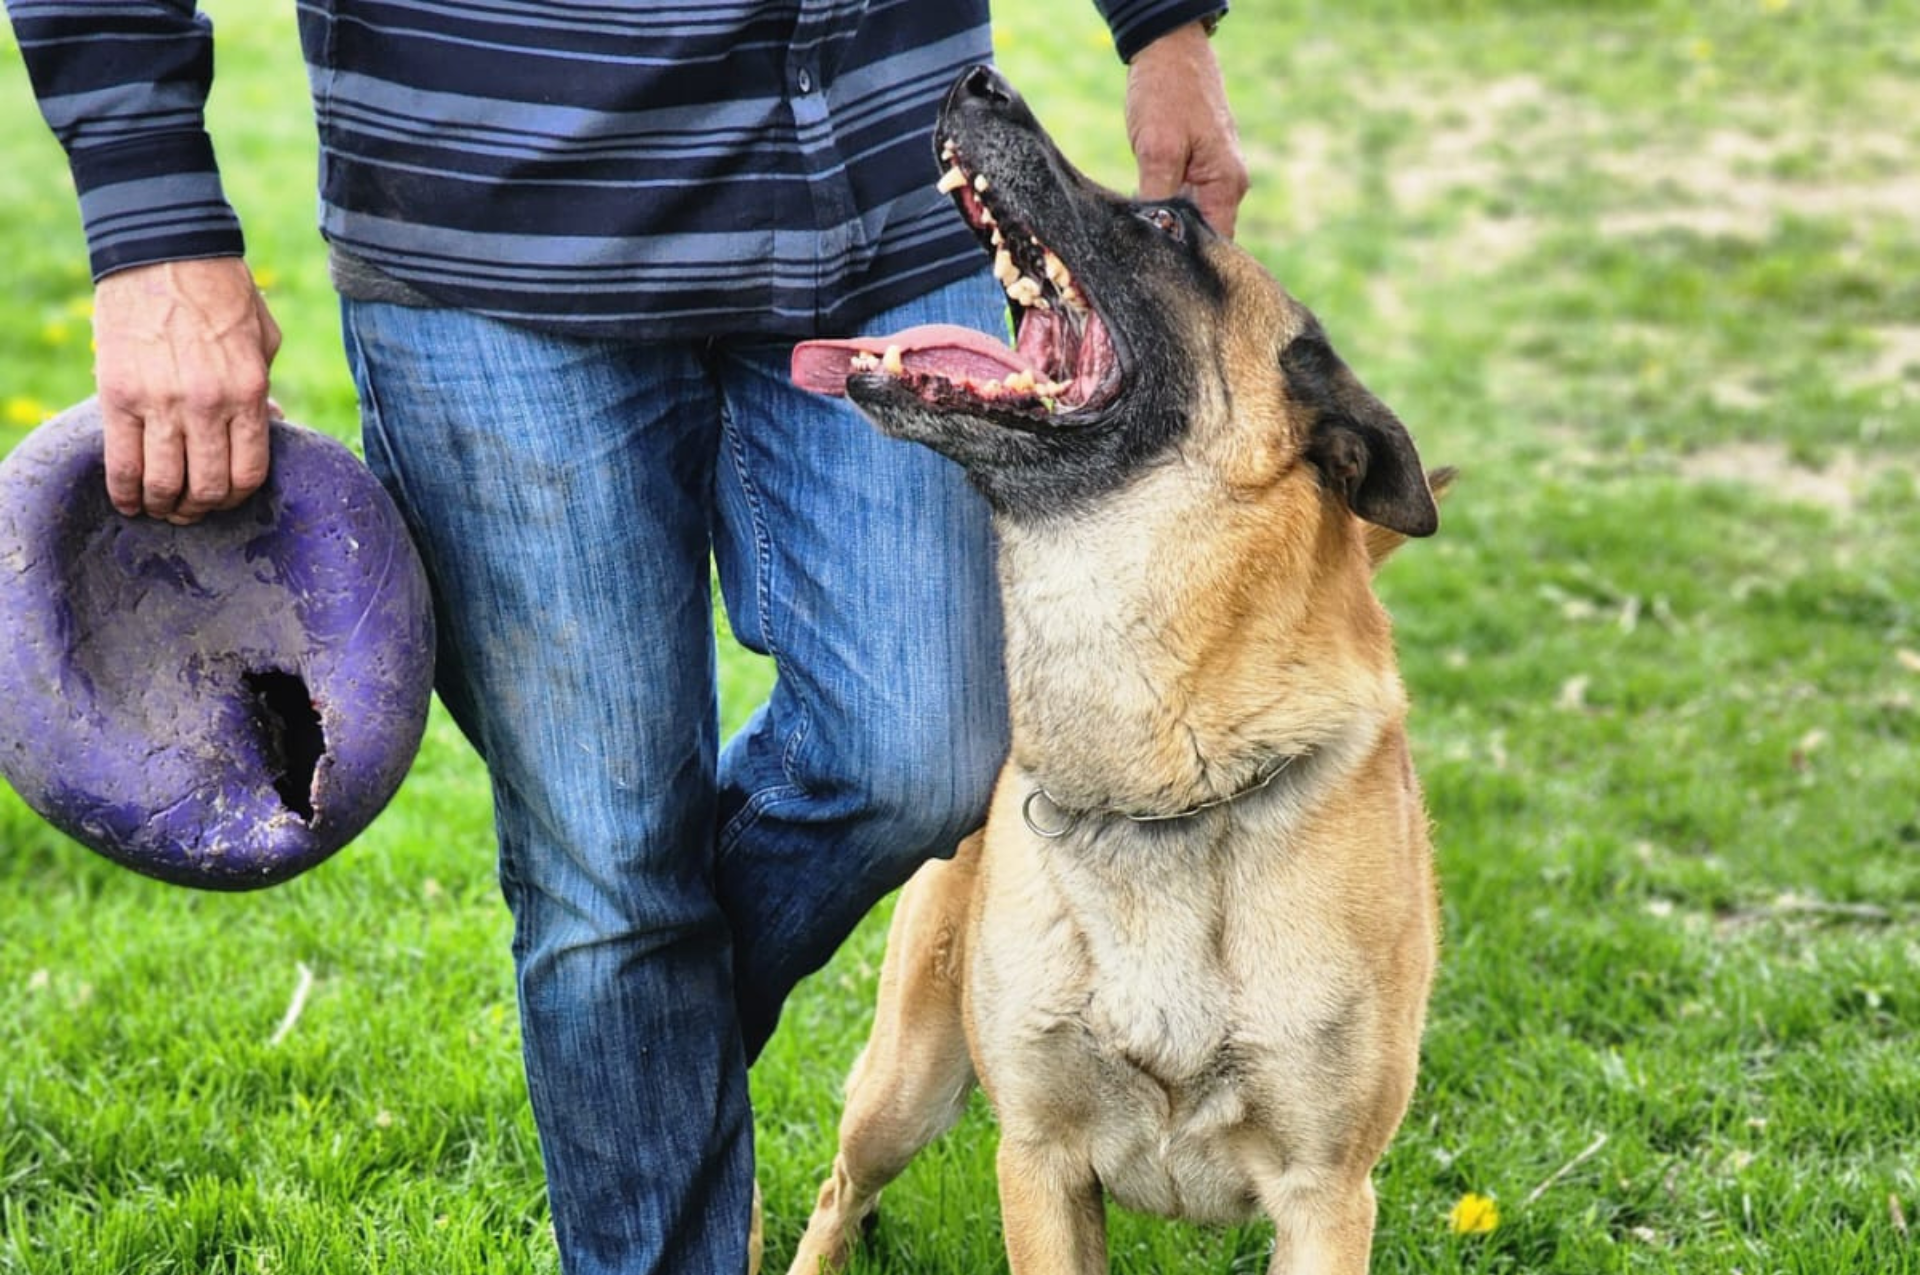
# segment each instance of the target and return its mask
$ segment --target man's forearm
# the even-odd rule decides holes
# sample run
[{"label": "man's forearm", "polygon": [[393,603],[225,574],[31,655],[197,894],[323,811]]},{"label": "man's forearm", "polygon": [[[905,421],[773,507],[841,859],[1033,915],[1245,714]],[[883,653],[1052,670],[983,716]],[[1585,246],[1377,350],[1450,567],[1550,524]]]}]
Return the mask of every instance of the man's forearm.
[{"label": "man's forearm", "polygon": [[177,259],[241,255],[244,247],[239,224],[222,191],[212,145],[204,129],[203,112],[213,73],[211,22],[187,5],[160,0],[104,6],[79,0],[5,0],[41,111],[67,154],[78,193],[94,279],[131,266]]}]

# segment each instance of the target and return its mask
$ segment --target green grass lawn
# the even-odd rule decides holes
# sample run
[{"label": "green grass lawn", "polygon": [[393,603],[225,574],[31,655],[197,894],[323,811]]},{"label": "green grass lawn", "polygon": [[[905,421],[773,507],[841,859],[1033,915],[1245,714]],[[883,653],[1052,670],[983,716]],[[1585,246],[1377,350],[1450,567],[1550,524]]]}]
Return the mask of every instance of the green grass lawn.
[{"label": "green grass lawn", "polygon": [[[1414,1109],[1380,1171],[1379,1272],[1920,1272],[1920,852],[1920,84],[1920,5],[1904,0],[1533,3],[1243,0],[1218,37],[1255,176],[1240,235],[1320,315],[1349,361],[1411,425],[1429,462],[1463,469],[1438,539],[1408,547],[1386,571],[1445,881],[1446,946]],[[449,723],[437,716],[409,782],[374,828],[322,869],[262,895],[204,896],[138,879],[62,839],[0,791],[0,1272],[460,1273],[555,1270],[522,1078],[484,775]],[[222,48],[213,126],[258,272],[287,335],[274,392],[294,417],[351,438],[355,414],[312,220],[312,141],[289,6],[214,0]],[[0,44],[0,224],[9,288],[0,315],[0,451],[89,387],[85,261],[61,155],[41,130],[12,43]],[[789,1253],[831,1152],[840,1079],[863,1037],[883,933],[878,916],[799,994],[754,1081],[772,1256]],[[860,1271],[969,1275],[1001,1269],[989,1117],[979,1105],[895,1186]],[[1002,63],[1085,167],[1128,184],[1118,68],[1083,0],[1003,6]],[[1264,1271],[1266,1228],[1211,1232],[1116,1214],[1113,1265],[1124,1272]],[[765,689],[765,669],[729,651],[731,721]],[[1496,1202],[1493,1229],[1457,1234],[1448,1212],[1470,1192]],[[283,1015],[308,976],[304,1011],[282,1035]]]}]

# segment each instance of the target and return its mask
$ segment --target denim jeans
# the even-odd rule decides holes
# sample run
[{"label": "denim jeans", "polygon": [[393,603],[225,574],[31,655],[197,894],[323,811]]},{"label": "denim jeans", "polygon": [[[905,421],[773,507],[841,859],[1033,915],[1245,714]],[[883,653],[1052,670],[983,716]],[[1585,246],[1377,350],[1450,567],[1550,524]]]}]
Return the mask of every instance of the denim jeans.
[{"label": "denim jeans", "polygon": [[[342,313],[369,463],[399,503],[429,570],[440,629],[438,693],[487,764],[493,789],[502,888],[511,910],[526,1070],[563,1262],[570,1275],[741,1275],[753,1177],[747,1071],[796,981],[820,967],[872,904],[981,821],[1007,731],[987,509],[953,465],[925,449],[885,438],[846,404],[801,392],[787,381],[790,344],[753,339],[647,344],[553,336],[454,311],[348,301]],[[716,573],[736,637],[774,662],[772,696],[731,740],[719,740],[711,579]],[[983,276],[874,319],[872,332],[936,320],[1003,329],[1003,299]]]}]

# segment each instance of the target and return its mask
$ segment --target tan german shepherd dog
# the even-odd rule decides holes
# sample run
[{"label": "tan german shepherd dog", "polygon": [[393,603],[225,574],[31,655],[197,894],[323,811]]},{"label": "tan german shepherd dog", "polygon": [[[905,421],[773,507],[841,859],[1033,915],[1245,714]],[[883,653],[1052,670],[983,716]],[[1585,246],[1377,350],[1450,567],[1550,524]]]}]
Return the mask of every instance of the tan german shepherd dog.
[{"label": "tan german shepherd dog", "polygon": [[949,327],[798,347],[795,380],[852,398],[885,432],[931,446],[961,464],[994,506],[999,540],[1013,743],[984,830],[906,885],[891,925],[873,1033],[850,1078],[837,1155],[790,1270],[801,1275],[843,1267],[881,1188],[958,1117],[976,1080],[988,1094],[1002,1130],[997,1163],[1007,1251],[1014,1275],[1090,1275],[1107,1270],[1102,1192],[1128,1208],[1206,1223],[1235,1224],[1264,1211],[1276,1226],[1273,1275],[1356,1275],[1367,1270],[1376,1208],[1370,1175],[1408,1107],[1436,952],[1437,904],[1426,813],[1403,729],[1407,703],[1371,569],[1404,538],[1436,531],[1437,506],[1408,432],[1334,354],[1314,316],[1184,202],[1136,202],[1102,188],[1071,167],[1005,81],[978,67],[952,89],[938,125],[943,183],[993,255],[1017,316],[1014,348]]}]

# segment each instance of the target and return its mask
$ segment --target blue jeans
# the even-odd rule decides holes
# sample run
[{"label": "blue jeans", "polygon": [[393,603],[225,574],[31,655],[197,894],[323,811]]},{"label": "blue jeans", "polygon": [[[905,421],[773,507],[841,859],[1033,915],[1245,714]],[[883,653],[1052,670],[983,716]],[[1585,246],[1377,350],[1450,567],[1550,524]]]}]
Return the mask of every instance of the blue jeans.
[{"label": "blue jeans", "polygon": [[[979,823],[1005,744],[1005,711],[987,509],[953,465],[924,449],[885,438],[845,403],[812,396],[788,383],[789,344],[750,339],[648,344],[556,337],[453,311],[347,301],[343,311],[348,357],[361,395],[366,458],[402,508],[433,582],[441,639],[436,689],[490,769],[503,891],[511,909],[526,1069],[563,1261],[569,1275],[742,1275],[753,1171],[747,1072],[797,980],[822,965],[873,903]],[[775,664],[772,697],[731,740],[719,741],[711,578],[716,570],[735,635]],[[938,320],[1004,330],[1003,299],[984,276],[874,319],[873,332]]]}]

